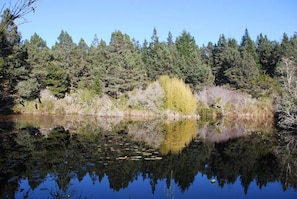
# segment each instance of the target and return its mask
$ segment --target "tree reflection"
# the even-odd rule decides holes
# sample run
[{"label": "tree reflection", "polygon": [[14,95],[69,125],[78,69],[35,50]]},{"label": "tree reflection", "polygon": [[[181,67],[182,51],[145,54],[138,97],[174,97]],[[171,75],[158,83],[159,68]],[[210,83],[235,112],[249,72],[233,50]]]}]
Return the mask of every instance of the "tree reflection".
[{"label": "tree reflection", "polygon": [[[158,182],[165,179],[167,184],[167,195],[174,191],[172,185],[173,180],[182,191],[186,191],[194,181],[198,173],[205,175],[210,179],[215,177],[220,187],[235,183],[239,178],[246,194],[250,185],[254,180],[259,188],[265,187],[268,183],[280,181],[285,191],[288,187],[297,188],[297,154],[291,139],[273,134],[251,133],[247,136],[238,136],[232,139],[227,139],[221,142],[212,142],[195,135],[203,131],[195,121],[188,120],[186,121],[177,121],[173,123],[163,123],[159,121],[133,122],[120,122],[111,130],[105,130],[97,126],[84,123],[72,130],[66,130],[62,125],[51,128],[47,134],[41,133],[41,127],[25,126],[21,128],[9,127],[6,133],[3,129],[0,136],[1,146],[0,183],[1,183],[0,194],[2,198],[13,197],[19,188],[19,183],[24,177],[28,179],[31,192],[35,190],[40,184],[50,178],[55,181],[55,186],[48,190],[53,199],[75,195],[81,197],[82,191],[72,185],[73,180],[81,181],[86,175],[91,176],[92,183],[101,182],[104,177],[108,177],[111,190],[118,191],[127,188],[129,184],[141,177],[150,181],[152,193],[154,193]],[[152,132],[145,139],[141,139],[145,134]]]}]

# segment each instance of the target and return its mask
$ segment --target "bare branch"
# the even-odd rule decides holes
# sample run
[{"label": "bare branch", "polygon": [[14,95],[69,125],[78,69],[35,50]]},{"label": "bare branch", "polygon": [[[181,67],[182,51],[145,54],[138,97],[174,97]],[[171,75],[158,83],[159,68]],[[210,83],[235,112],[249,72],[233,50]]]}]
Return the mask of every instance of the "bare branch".
[{"label": "bare branch", "polygon": [[38,0],[18,0],[14,3],[13,4],[11,0],[8,5],[4,4],[1,9],[1,13],[3,13],[3,11],[7,9],[10,11],[11,17],[10,21],[11,20],[13,21],[17,19],[21,19],[25,21],[21,23],[27,22],[26,21],[25,16],[30,13],[33,12],[35,12],[36,6],[36,2],[37,4]]}]

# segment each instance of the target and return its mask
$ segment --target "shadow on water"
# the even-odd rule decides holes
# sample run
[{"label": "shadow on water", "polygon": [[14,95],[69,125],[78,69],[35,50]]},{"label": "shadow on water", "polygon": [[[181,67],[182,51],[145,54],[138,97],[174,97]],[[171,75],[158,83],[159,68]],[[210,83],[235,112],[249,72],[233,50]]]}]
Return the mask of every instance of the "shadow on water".
[{"label": "shadow on water", "polygon": [[89,197],[89,190],[81,190],[74,185],[82,182],[89,175],[93,185],[97,183],[103,183],[108,177],[109,189],[117,192],[127,189],[129,185],[139,179],[148,180],[152,196],[156,193],[158,182],[164,180],[168,191],[172,188],[173,181],[183,194],[188,191],[195,180],[195,176],[201,174],[209,179],[214,179],[220,188],[235,183],[239,180],[245,194],[248,194],[250,185],[255,181],[260,189],[273,182],[280,182],[284,191],[297,188],[297,163],[296,138],[292,134],[290,139],[282,133],[275,132],[271,123],[257,125],[244,122],[240,123],[224,121],[205,122],[192,120],[186,120],[167,122],[158,120],[140,121],[128,121],[116,118],[68,117],[26,116],[13,116],[0,119],[0,145],[2,153],[0,155],[0,198],[30,198],[42,194],[48,198],[82,198]]}]

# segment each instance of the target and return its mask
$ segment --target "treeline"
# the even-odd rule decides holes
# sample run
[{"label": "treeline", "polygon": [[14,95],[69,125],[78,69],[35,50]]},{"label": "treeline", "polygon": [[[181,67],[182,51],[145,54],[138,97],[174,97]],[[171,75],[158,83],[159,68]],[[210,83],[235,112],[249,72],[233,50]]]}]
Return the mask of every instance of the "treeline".
[{"label": "treeline", "polygon": [[219,36],[217,44],[210,42],[206,45],[199,47],[190,32],[184,31],[176,38],[169,32],[166,42],[159,39],[155,28],[150,41],[146,40],[141,44],[120,31],[113,32],[109,43],[103,40],[99,40],[96,35],[90,47],[82,38],[76,45],[68,33],[62,30],[54,46],[49,48],[44,40],[36,33],[28,40],[22,41],[11,13],[8,9],[3,12],[1,19],[0,40],[0,95],[1,105],[0,110],[4,110],[14,99],[21,100],[30,100],[38,98],[41,90],[47,88],[58,98],[63,98],[67,92],[88,88],[98,94],[106,94],[115,99],[136,88],[145,88],[147,84],[157,79],[163,75],[179,78],[189,85],[195,91],[207,86],[224,86],[234,89],[238,89],[250,93],[253,97],[278,96],[282,87],[282,93],[286,93],[286,100],[278,100],[282,103],[286,103],[296,96],[296,83],[297,35],[288,36],[285,32],[281,42],[269,40],[266,35],[260,34],[254,42],[251,38],[246,28],[240,42],[232,38],[226,38],[223,34]]}]

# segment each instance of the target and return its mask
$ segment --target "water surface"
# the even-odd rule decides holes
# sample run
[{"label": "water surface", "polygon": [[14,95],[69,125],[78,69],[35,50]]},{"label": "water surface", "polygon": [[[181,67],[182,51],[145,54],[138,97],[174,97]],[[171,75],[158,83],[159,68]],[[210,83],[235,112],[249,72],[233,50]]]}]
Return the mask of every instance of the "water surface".
[{"label": "water surface", "polygon": [[267,123],[257,123],[217,121],[209,122],[190,120],[166,122],[158,120],[140,121],[123,120],[118,118],[25,116],[13,116],[1,118],[0,123],[0,140],[1,144],[0,165],[0,198],[219,198],[297,198],[297,165],[296,146],[289,144],[294,142],[294,137],[284,136],[273,129],[273,124]]}]

